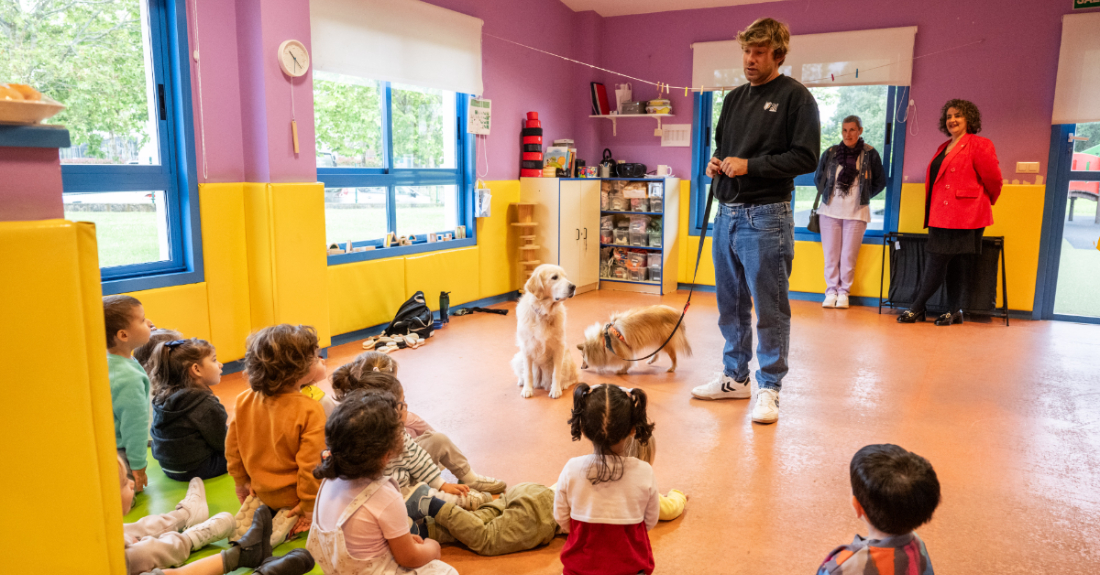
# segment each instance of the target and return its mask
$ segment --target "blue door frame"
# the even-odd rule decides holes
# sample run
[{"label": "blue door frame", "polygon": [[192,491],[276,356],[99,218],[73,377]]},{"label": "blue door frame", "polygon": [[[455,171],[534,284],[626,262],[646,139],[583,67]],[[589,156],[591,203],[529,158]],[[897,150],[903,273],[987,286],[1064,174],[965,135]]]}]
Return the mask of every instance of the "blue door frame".
[{"label": "blue door frame", "polygon": [[1100,181],[1100,172],[1071,171],[1073,143],[1069,140],[1076,128],[1076,124],[1052,125],[1050,152],[1048,163],[1048,181],[1043,216],[1037,280],[1032,315],[1033,319],[1049,319],[1087,323],[1100,324],[1100,318],[1060,314],[1054,312],[1057,283],[1068,197],[1067,190],[1070,181]]}]

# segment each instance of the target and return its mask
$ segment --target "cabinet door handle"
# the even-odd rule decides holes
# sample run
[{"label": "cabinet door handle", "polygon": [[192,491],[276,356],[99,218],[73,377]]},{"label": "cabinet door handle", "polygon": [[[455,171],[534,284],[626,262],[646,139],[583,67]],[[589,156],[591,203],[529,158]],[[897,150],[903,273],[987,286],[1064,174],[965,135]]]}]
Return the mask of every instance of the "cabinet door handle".
[{"label": "cabinet door handle", "polygon": [[587,233],[587,229],[585,226],[584,231],[584,239],[587,240],[588,232]]},{"label": "cabinet door handle", "polygon": [[578,229],[576,230],[577,234],[576,240],[580,240],[581,239],[580,234],[580,230]]}]

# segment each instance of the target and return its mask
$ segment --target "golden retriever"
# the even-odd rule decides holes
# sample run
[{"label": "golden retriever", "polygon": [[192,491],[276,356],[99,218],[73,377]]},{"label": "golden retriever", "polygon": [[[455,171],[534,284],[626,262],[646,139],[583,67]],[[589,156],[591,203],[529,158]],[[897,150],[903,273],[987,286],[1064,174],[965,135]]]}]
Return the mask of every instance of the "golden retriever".
[{"label": "golden retriever", "polygon": [[[613,314],[609,320],[613,329],[610,339],[612,350],[608,349],[604,335],[606,324],[594,324],[585,330],[585,342],[576,346],[582,351],[582,369],[617,368],[617,375],[625,375],[633,363],[625,359],[643,357],[662,344],[669,336],[680,317],[681,312],[668,306],[656,305]],[[661,351],[667,354],[672,364],[667,372],[675,372],[678,355],[691,356],[692,351],[686,335],[686,322],[681,324],[675,335]],[[656,353],[647,362],[648,366],[654,364],[661,353]]]},{"label": "golden retriever", "polygon": [[536,268],[524,286],[525,293],[520,300],[516,310],[517,320],[517,343],[519,350],[512,360],[512,367],[518,379],[518,385],[522,386],[521,397],[528,398],[533,395],[535,387],[547,389],[551,398],[557,398],[577,380],[577,370],[565,338],[566,312],[564,301],[575,294],[576,286],[569,281],[563,269],[555,265],[543,264]]}]

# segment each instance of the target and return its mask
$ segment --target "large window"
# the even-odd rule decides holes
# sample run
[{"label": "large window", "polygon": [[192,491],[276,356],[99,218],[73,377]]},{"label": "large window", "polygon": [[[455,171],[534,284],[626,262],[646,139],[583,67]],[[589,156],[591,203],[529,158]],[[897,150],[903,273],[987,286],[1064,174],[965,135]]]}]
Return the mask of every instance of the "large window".
[{"label": "large window", "polygon": [[186,63],[172,57],[172,53],[187,53],[183,2],[179,0],[98,0],[94,2],[43,0],[0,3],[0,78],[32,85],[67,108],[48,122],[67,126],[73,146],[61,150],[64,214],[68,220],[95,222],[104,293],[198,281],[202,269],[197,238],[197,208],[192,190],[193,180],[180,167],[194,165],[179,156],[191,149],[189,132],[182,127],[190,125],[189,98],[190,90]]},{"label": "large window", "polygon": [[[466,210],[473,158],[465,128],[465,110],[468,99],[464,94],[368,80],[318,71],[314,77],[314,100],[318,177],[325,185],[326,233],[327,243],[347,247],[380,246],[387,233],[416,237],[416,251],[424,250],[428,233],[453,233],[458,225],[465,225],[472,244],[472,221]],[[330,264],[392,254],[368,253],[330,256]],[[444,243],[437,247],[457,247],[456,243]]]},{"label": "large window", "polygon": [[[879,151],[888,179],[887,189],[871,200],[871,221],[868,227],[869,235],[878,235],[896,225],[895,198],[900,192],[894,172],[900,173],[901,153],[904,125],[896,123],[895,112],[900,94],[907,95],[907,88],[890,86],[809,87],[817,102],[821,119],[821,152],[841,142],[841,125],[844,118],[850,115],[860,116],[864,129],[863,140]],[[694,233],[698,233],[703,213],[703,202],[709,193],[710,179],[705,174],[706,165],[714,151],[714,127],[717,123],[721,112],[723,92],[708,92],[696,96],[697,115],[696,122],[704,136],[695,142],[700,149],[693,175],[693,188],[696,192],[692,220]],[[811,173],[795,177],[795,192],[791,198],[796,228],[804,233],[817,191]],[[712,208],[712,221],[716,209]]]}]

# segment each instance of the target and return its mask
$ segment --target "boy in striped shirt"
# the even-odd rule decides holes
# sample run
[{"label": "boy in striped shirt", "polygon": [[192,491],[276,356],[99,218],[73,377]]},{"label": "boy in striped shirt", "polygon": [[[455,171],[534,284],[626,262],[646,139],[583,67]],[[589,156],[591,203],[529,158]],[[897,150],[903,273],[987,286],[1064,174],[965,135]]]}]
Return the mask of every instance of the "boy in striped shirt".
[{"label": "boy in striped shirt", "polygon": [[868,529],[868,539],[857,534],[852,543],[833,550],[819,569],[818,575],[934,575],[924,543],[913,530],[929,521],[940,501],[940,487],[935,471],[926,459],[893,444],[866,445],[854,455],[850,465],[850,476],[853,494],[852,503],[858,517],[864,521]]}]

